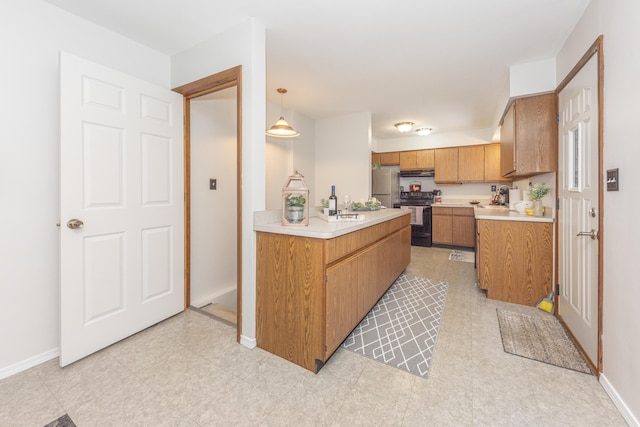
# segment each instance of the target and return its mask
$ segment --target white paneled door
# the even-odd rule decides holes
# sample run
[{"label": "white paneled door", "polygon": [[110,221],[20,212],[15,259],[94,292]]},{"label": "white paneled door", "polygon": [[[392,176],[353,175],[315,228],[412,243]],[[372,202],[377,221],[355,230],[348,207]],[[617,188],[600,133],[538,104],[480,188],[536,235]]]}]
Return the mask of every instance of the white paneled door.
[{"label": "white paneled door", "polygon": [[181,95],[66,53],[61,53],[61,236],[60,366],[64,366],[180,312],[184,308],[183,99]]},{"label": "white paneled door", "polygon": [[595,366],[598,362],[599,316],[598,312],[599,224],[599,189],[598,102],[598,84],[597,55],[593,55],[587,63],[559,94],[559,170],[558,174],[560,207],[558,211],[559,267],[560,294],[558,300],[558,313]]}]

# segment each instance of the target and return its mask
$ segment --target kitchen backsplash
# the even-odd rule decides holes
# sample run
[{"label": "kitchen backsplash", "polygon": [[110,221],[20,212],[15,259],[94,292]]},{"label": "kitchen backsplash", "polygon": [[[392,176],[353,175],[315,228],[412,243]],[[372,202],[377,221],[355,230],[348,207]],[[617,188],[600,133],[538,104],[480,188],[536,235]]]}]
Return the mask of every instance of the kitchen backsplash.
[{"label": "kitchen backsplash", "polygon": [[400,177],[400,186],[404,187],[405,191],[409,191],[409,185],[413,182],[420,182],[422,191],[431,191],[435,189],[441,190],[443,199],[451,198],[456,199],[468,199],[481,198],[485,199],[491,197],[491,186],[496,185],[498,189],[501,184],[499,183],[472,183],[444,185],[439,185],[435,183],[434,178],[410,178]]}]

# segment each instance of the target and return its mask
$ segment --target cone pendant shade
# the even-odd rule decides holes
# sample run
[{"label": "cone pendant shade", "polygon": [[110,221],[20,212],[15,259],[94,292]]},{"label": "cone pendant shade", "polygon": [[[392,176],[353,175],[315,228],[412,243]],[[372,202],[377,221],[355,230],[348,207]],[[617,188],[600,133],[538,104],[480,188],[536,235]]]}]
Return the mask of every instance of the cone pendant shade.
[{"label": "cone pendant shade", "polygon": [[280,117],[280,119],[269,129],[266,132],[267,135],[277,137],[295,137],[299,135],[299,132],[292,128],[286,121],[284,117]]},{"label": "cone pendant shade", "polygon": [[281,96],[281,115],[278,121],[270,128],[266,132],[267,136],[280,137],[295,137],[299,135],[299,132],[294,129],[287,123],[282,114],[282,98],[285,93],[287,93],[287,90],[283,88],[278,88],[277,91]]}]

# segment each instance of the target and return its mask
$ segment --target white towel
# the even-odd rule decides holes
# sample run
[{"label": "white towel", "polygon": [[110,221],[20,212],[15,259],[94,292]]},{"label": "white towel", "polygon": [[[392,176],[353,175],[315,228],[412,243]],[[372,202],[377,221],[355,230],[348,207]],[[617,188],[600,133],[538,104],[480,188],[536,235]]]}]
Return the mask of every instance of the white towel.
[{"label": "white towel", "polygon": [[411,211],[411,217],[410,224],[415,225],[423,225],[423,210],[424,208],[420,206],[401,206],[401,209],[410,209]]}]

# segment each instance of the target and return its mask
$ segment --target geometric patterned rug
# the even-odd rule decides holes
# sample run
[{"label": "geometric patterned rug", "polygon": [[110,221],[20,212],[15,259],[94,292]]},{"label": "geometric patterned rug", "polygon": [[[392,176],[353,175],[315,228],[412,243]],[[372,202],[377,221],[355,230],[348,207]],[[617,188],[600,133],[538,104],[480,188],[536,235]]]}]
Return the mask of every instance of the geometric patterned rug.
[{"label": "geometric patterned rug", "polygon": [[591,370],[558,320],[552,315],[533,316],[508,310],[497,309],[497,315],[504,351],[512,354],[564,368],[588,374],[592,374]]},{"label": "geometric patterned rug", "polygon": [[65,414],[59,418],[45,425],[44,427],[76,427],[76,425],[75,424],[67,414]]},{"label": "geometric patterned rug", "polygon": [[448,283],[440,281],[432,281],[428,279],[409,277],[403,273],[393,284],[373,308],[342,344],[343,348],[375,360],[422,377],[427,378],[430,370],[438,332],[445,303]]}]

